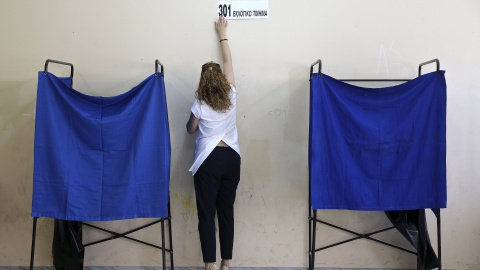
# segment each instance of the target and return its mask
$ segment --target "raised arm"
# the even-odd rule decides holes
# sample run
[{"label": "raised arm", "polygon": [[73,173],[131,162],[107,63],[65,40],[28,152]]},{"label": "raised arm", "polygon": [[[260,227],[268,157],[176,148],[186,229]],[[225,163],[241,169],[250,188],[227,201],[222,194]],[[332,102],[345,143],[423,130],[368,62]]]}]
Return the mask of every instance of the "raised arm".
[{"label": "raised arm", "polygon": [[222,61],[223,71],[227,79],[227,81],[235,87],[235,81],[232,62],[232,58],[227,37],[226,32],[227,30],[228,22],[222,15],[216,23],[215,21],[215,28],[219,38],[222,57]]}]

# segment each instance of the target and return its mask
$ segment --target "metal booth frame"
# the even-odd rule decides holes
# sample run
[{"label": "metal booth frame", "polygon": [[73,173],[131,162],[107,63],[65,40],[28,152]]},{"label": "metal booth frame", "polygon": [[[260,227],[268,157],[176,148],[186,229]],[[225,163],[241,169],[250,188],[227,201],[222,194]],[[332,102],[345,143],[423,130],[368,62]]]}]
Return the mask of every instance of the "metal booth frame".
[{"label": "metal booth frame", "polygon": [[[315,253],[327,249],[356,240],[365,239],[373,241],[417,256],[417,253],[401,247],[370,237],[376,234],[396,228],[394,226],[368,233],[360,233],[320,220],[317,216],[317,210],[312,210],[310,178],[309,176],[309,211],[308,215],[309,229],[309,246],[308,250],[309,260],[309,270],[314,270],[315,266]],[[355,237],[329,245],[318,248],[316,248],[316,238],[317,222],[354,235]],[[442,270],[441,255],[441,224],[440,209],[435,209],[435,213],[437,220],[437,235],[438,243],[437,241],[438,257],[438,270]],[[412,79],[339,79],[339,81],[346,82],[406,82]],[[422,76],[421,71],[423,65],[424,66],[432,63],[436,63],[436,71],[438,75],[440,72],[440,63],[438,59],[434,59],[420,64],[418,71],[418,76]],[[322,66],[322,62],[320,58],[310,66],[310,78],[312,78],[314,66],[318,64],[318,76],[322,76],[321,70]]]},{"label": "metal booth frame", "polygon": [[[162,218],[144,225],[122,233],[114,232],[88,223],[82,222],[83,225],[108,233],[112,235],[112,236],[100,240],[85,244],[82,246],[85,247],[90,246],[119,238],[123,238],[158,249],[162,250],[162,256],[163,270],[167,270],[166,261],[166,252],[170,253],[170,266],[171,270],[174,270],[173,248],[172,243],[172,231],[170,203],[170,197],[169,195],[167,208],[168,212],[168,217]],[[145,228],[146,228],[159,223],[161,223],[161,239],[162,245],[160,246],[127,236],[127,235]],[[31,255],[30,262],[30,270],[33,270],[35,250],[36,230],[38,217],[34,217],[32,235]],[[73,83],[74,68],[73,64],[56,60],[48,59],[45,63],[44,74],[47,74],[48,70],[48,64],[51,63],[62,65],[70,66],[70,76],[72,80],[70,87],[72,87]],[[164,67],[159,60],[155,60],[155,76],[164,76]],[[169,248],[166,248],[165,221],[168,221]],[[158,70],[159,65],[161,69],[160,74]]]}]

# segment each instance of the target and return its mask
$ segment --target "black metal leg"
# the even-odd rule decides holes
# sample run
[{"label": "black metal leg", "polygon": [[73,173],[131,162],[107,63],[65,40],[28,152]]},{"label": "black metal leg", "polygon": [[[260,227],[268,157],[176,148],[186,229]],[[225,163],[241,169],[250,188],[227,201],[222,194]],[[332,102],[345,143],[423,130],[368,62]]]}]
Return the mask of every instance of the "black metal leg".
[{"label": "black metal leg", "polygon": [[311,270],[312,270],[312,216],[311,212],[312,212],[309,208],[308,210],[308,269]]},{"label": "black metal leg", "polygon": [[165,246],[165,228],[164,224],[165,218],[161,218],[161,226],[162,244],[162,254],[163,266],[163,270],[166,270],[166,265]]},{"label": "black metal leg", "polygon": [[440,211],[440,207],[437,211],[437,236],[438,244],[437,242],[438,248],[438,270],[441,270],[442,268],[441,251],[441,222]]},{"label": "black metal leg", "polygon": [[30,270],[33,270],[34,260],[35,249],[36,231],[37,221],[38,217],[34,217],[33,227],[32,234],[32,238],[31,255],[30,266]]},{"label": "black metal leg", "polygon": [[311,207],[311,202],[309,201],[308,217],[309,227],[309,233],[308,231],[309,237],[308,249],[309,263],[309,270],[312,270],[312,245],[311,241],[312,235],[312,224]]},{"label": "black metal leg", "polygon": [[169,199],[168,206],[168,224],[169,236],[169,240],[170,256],[171,270],[174,270],[174,265],[173,252],[173,248],[172,231],[172,221],[170,209],[170,201]]},{"label": "black metal leg", "polygon": [[316,233],[317,215],[317,210],[313,210],[314,215],[313,218],[313,234],[312,239],[311,256],[311,269],[309,270],[314,270],[315,266],[315,251]]}]

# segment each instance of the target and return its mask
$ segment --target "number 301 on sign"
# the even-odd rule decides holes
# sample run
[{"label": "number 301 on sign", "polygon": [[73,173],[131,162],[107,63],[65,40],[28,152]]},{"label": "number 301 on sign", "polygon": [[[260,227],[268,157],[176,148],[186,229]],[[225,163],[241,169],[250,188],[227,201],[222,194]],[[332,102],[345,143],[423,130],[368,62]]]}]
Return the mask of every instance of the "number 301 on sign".
[{"label": "number 301 on sign", "polygon": [[218,16],[220,16],[222,15],[227,18],[227,17],[231,17],[231,5],[230,3],[227,7],[227,4],[219,4],[219,11]]},{"label": "number 301 on sign", "polygon": [[228,19],[251,19],[268,18],[268,0],[263,0],[259,1],[218,1],[218,16],[223,16]]}]

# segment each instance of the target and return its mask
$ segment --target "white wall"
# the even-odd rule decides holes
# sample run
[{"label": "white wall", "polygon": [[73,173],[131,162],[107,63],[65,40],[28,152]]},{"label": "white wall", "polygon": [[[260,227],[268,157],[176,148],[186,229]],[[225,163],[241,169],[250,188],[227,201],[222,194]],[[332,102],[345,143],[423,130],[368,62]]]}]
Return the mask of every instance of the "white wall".
[{"label": "white wall", "polygon": [[[480,1],[412,0],[330,1],[308,0],[289,1],[269,0],[269,19],[229,21],[229,42],[233,53],[238,95],[237,123],[242,154],[242,177],[237,194],[236,213],[236,235],[233,266],[248,267],[304,267],[308,265],[307,249],[308,177],[307,170],[309,65],[321,57],[324,73],[339,78],[412,78],[416,76],[419,63],[438,57],[446,74],[448,89],[447,146],[448,208],[443,211],[443,266],[447,269],[480,269],[480,199],[479,133],[480,75]],[[32,222],[31,212],[34,124],[37,76],[47,58],[70,62],[75,65],[74,87],[85,94],[107,96],[123,93],[154,72],[154,60],[159,59],[164,64],[172,143],[171,195],[176,266],[202,266],[196,216],[182,214],[194,208],[193,179],[187,170],[193,161],[194,137],[185,133],[185,124],[198,82],[201,64],[210,60],[219,61],[218,41],[213,28],[217,1],[116,0],[92,1],[29,1],[3,0],[0,6],[0,266],[29,265]],[[317,267],[379,268],[416,268],[415,256],[362,240],[317,254]],[[161,266],[161,254],[156,250],[123,239],[86,248],[85,266]],[[382,212],[329,211],[319,212],[324,219],[363,233],[389,225]],[[36,265],[51,265],[52,219],[39,218]],[[319,245],[345,239],[350,235],[319,226]],[[97,223],[118,232],[147,222],[142,219]],[[142,239],[159,241],[159,226],[133,234]],[[395,230],[380,237],[405,247],[409,245]],[[84,228],[84,243],[106,235]],[[436,245],[434,220],[429,212],[431,240]],[[52,66],[49,70],[58,75],[68,75],[68,69]],[[434,64],[424,71],[434,70]],[[193,200],[191,205],[182,199]]]}]

